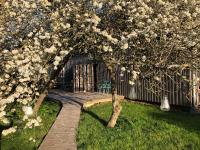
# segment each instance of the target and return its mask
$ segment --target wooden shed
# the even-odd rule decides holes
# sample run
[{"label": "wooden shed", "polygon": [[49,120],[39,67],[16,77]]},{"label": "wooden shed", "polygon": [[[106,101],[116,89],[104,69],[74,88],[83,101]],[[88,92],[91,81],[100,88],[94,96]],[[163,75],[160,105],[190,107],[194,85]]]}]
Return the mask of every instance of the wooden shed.
[{"label": "wooden shed", "polygon": [[[141,79],[137,80],[134,86],[129,85],[128,80],[129,82],[129,74],[125,72],[124,76],[120,76],[120,72],[116,75],[117,81],[117,89],[118,95],[122,95],[130,99],[138,100],[147,102],[156,103],[160,103],[162,98],[167,94],[170,104],[173,105],[188,106],[192,106],[199,107],[200,103],[200,82],[199,80],[200,74],[196,72],[195,73],[190,71],[184,71],[183,74],[185,76],[189,79],[194,81],[194,85],[192,89],[189,88],[188,84],[181,82],[180,78],[175,76],[171,78],[167,77],[163,78],[165,82],[165,87],[168,92],[158,94],[151,91],[150,88],[150,79]],[[111,90],[110,76],[108,71],[104,64],[95,62],[90,58],[86,56],[77,56],[70,59],[61,72],[57,80],[57,87],[65,90],[69,92],[94,92],[96,91],[105,93],[109,93]]]}]

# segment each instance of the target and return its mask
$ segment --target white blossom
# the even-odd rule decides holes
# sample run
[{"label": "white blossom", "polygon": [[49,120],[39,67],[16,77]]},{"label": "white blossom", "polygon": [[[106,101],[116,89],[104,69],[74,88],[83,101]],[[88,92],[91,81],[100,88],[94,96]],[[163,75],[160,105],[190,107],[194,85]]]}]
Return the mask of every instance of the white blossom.
[{"label": "white blossom", "polygon": [[127,69],[125,67],[121,67],[121,71],[125,71]]},{"label": "white blossom", "polygon": [[128,43],[125,43],[120,47],[125,50],[129,47]]},{"label": "white blossom", "polygon": [[15,133],[16,132],[16,128],[18,127],[12,127],[8,129],[2,131],[2,135],[5,136],[10,135],[8,134]]}]

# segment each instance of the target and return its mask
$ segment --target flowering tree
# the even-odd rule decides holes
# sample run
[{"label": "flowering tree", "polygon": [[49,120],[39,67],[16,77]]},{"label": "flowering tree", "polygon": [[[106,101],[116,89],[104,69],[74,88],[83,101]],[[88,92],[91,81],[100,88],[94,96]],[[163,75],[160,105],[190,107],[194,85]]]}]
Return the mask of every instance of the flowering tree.
[{"label": "flowering tree", "polygon": [[109,1],[103,0],[95,1],[79,1],[73,0],[65,1],[55,0],[51,1],[43,0],[31,0],[27,1],[21,0],[10,0],[0,3],[0,100],[0,118],[4,123],[8,123],[8,116],[17,111],[15,108],[23,108],[25,114],[21,119],[27,122],[25,126],[37,125],[40,121],[39,117],[32,122],[28,117],[25,106],[33,106],[39,100],[40,104],[47,93],[48,88],[53,84],[53,81],[69,58],[78,53],[85,53],[91,55],[96,59],[103,61],[108,68],[111,74],[113,102],[113,111],[107,127],[114,127],[121,110],[120,102],[116,96],[115,74],[120,67],[121,73],[128,71],[131,75],[130,84],[133,84],[136,79],[141,76],[153,76],[157,81],[163,75],[180,74],[183,69],[188,68],[192,70],[199,70],[200,62],[200,4],[199,0],[178,0],[174,1],[168,0],[131,0]]},{"label": "flowering tree", "polygon": [[[61,12],[65,15],[69,15],[72,10],[68,9],[65,13],[65,10],[54,10],[57,6],[61,5],[70,7],[70,4],[65,3],[61,4],[58,2],[50,3],[47,1],[19,1],[11,0],[2,4],[1,9],[1,22],[0,26],[1,34],[0,44],[1,50],[0,57],[1,61],[0,68],[0,106],[0,118],[4,123],[8,123],[8,116],[18,113],[16,108],[24,108],[25,113],[24,117],[20,118],[27,122],[26,126],[30,127],[35,123],[40,121],[39,117],[35,122],[28,118],[27,112],[27,108],[22,106],[34,106],[35,101],[39,98],[40,94],[44,94],[41,98],[46,94],[42,93],[49,87],[52,77],[49,76],[49,68],[56,70],[59,64],[65,55],[69,53],[72,48],[68,45],[68,40],[73,37],[72,30],[68,32],[70,25],[67,19],[58,21],[56,20]],[[52,73],[54,77],[57,73]],[[71,34],[71,38],[68,34],[67,33]]]},{"label": "flowering tree", "polygon": [[132,78],[130,79],[129,83],[134,85],[134,81],[141,76],[152,77],[158,82],[160,82],[163,75],[168,75],[166,76],[178,75],[183,78],[181,75],[183,70],[187,68],[195,71],[199,70],[200,56],[200,21],[199,17],[200,13],[200,2],[195,0],[191,1],[186,1],[178,0],[180,1],[156,0],[152,1],[146,0],[130,1],[121,1],[111,1],[93,2],[91,12],[93,17],[89,21],[93,23],[92,29],[90,36],[94,37],[90,39],[95,39],[93,45],[94,49],[98,49],[97,53],[100,53],[111,74],[113,101],[113,110],[112,115],[108,124],[109,127],[114,127],[121,110],[120,102],[116,97],[115,75],[120,67],[122,75],[125,71],[130,72]]}]

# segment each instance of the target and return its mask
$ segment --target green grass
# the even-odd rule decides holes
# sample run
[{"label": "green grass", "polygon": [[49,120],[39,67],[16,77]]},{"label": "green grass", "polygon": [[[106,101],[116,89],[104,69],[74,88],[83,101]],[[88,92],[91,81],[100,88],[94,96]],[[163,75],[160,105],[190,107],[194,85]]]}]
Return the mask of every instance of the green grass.
[{"label": "green grass", "polygon": [[105,127],[107,119],[108,120],[111,113],[111,104],[103,104],[95,106],[89,109],[81,114],[81,118],[79,126],[77,133],[77,137],[78,149],[89,150],[152,150],[200,150],[200,115],[193,115],[186,112],[174,111],[168,112],[164,112],[160,111],[158,106],[138,104],[128,102],[124,102],[122,111],[115,128],[111,129]]},{"label": "green grass", "polygon": [[[42,141],[44,137],[48,132],[51,126],[55,120],[58,113],[59,113],[60,107],[61,107],[59,103],[52,101],[45,101],[41,107],[39,111],[39,115],[42,119],[42,125],[38,127],[35,127],[35,129],[22,129],[22,130],[10,135],[4,137],[4,136],[2,137],[1,146],[1,150],[35,150],[39,146]],[[32,137],[37,140],[36,141],[35,143],[29,140],[30,137]]]}]

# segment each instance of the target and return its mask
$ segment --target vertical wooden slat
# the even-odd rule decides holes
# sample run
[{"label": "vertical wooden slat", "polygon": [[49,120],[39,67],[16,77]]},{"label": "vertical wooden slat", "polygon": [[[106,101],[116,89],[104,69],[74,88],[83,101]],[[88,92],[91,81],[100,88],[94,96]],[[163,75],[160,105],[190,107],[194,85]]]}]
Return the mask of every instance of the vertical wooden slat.
[{"label": "vertical wooden slat", "polygon": [[141,87],[140,80],[138,80],[138,100],[141,100]]},{"label": "vertical wooden slat", "polygon": [[[148,94],[148,98],[150,101],[151,103],[152,101],[151,92],[149,92],[149,90],[147,90]],[[148,89],[150,89],[149,79],[147,79],[147,85]]]},{"label": "vertical wooden slat", "polygon": [[81,83],[82,79],[81,78],[81,72],[82,74],[81,69],[82,68],[81,65],[77,65],[79,66],[79,86],[78,84],[79,88],[79,93],[81,90]]},{"label": "vertical wooden slat", "polygon": [[[178,98],[176,103],[179,104],[179,101],[183,99],[182,90],[182,80],[180,78],[176,78],[178,79],[179,87],[179,92],[178,90],[179,94],[179,98]],[[184,75],[183,72],[182,75]]]},{"label": "vertical wooden slat", "polygon": [[88,92],[89,91],[88,78],[88,64],[85,64],[85,91]]},{"label": "vertical wooden slat", "polygon": [[141,82],[142,81],[141,87],[142,85],[141,89],[142,87],[141,94],[141,98],[145,100],[146,102],[146,97],[145,93],[146,95],[145,90],[145,82],[142,78]]},{"label": "vertical wooden slat", "polygon": [[137,80],[137,97],[139,101],[140,99],[140,91],[139,84],[139,80]]},{"label": "vertical wooden slat", "polygon": [[92,91],[91,78],[91,64],[88,64],[87,66],[88,70],[87,68],[88,72],[88,77],[87,75],[88,83],[88,88],[89,86],[88,91],[91,92]]},{"label": "vertical wooden slat", "polygon": [[79,71],[78,73],[78,67],[79,66],[75,65],[76,69],[76,92],[78,92],[78,87],[79,79],[78,81],[79,77],[79,73],[78,75]]},{"label": "vertical wooden slat", "polygon": [[77,66],[73,66],[73,92],[77,91],[76,90],[76,68],[75,67]]},{"label": "vertical wooden slat", "polygon": [[142,83],[140,79],[139,81],[139,100],[141,100],[142,96]]},{"label": "vertical wooden slat", "polygon": [[91,93],[93,89],[92,86],[92,68],[91,64],[89,65],[90,71],[90,83],[89,83],[91,87],[90,91]]},{"label": "vertical wooden slat", "polygon": [[93,64],[91,64],[91,80],[92,92],[94,92],[94,71]]},{"label": "vertical wooden slat", "polygon": [[181,89],[181,85],[180,78],[177,76],[173,77],[175,78],[175,83],[173,84],[177,84],[177,92],[175,94],[177,95],[175,99],[174,100],[174,104],[173,102],[174,105],[179,104],[179,100],[181,99],[181,91],[182,93]]}]

